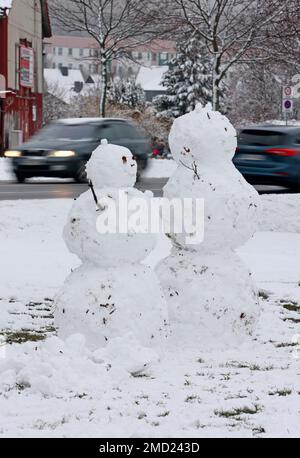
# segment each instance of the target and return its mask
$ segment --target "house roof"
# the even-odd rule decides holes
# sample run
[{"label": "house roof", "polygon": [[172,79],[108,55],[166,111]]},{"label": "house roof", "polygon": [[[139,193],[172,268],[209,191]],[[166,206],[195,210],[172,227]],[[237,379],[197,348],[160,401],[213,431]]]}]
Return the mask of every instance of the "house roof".
[{"label": "house roof", "polygon": [[[99,45],[96,40],[89,36],[63,35],[53,35],[48,41],[47,39],[47,44],[57,47],[76,48],[99,48]],[[139,52],[150,52],[157,53],[161,52],[176,53],[176,43],[170,40],[157,40],[159,39],[142,44],[136,44],[128,42],[128,50]]]},{"label": "house roof", "polygon": [[50,38],[50,40],[47,40],[47,44],[50,45],[58,47],[75,48],[94,48],[99,47],[97,41],[90,37],[67,36],[63,36],[55,35]]},{"label": "house roof", "polygon": [[80,70],[68,70],[66,77],[62,73],[60,69],[44,69],[44,74],[45,82],[47,86],[47,91],[51,94],[62,100],[66,103],[70,103],[72,99],[78,95],[74,90],[76,82],[81,83],[84,87],[84,80]]},{"label": "house roof", "polygon": [[144,91],[166,91],[165,87],[162,85],[163,75],[168,71],[169,67],[167,66],[153,66],[151,67],[141,67],[137,76],[136,83],[140,85]]}]

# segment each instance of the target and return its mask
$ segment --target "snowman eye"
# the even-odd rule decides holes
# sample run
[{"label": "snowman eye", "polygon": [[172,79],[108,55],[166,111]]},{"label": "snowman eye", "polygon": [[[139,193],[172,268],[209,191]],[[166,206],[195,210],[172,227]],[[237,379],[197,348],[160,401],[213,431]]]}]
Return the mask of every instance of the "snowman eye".
[{"label": "snowman eye", "polygon": [[127,163],[127,158],[125,156],[122,158],[123,164],[125,164]]}]

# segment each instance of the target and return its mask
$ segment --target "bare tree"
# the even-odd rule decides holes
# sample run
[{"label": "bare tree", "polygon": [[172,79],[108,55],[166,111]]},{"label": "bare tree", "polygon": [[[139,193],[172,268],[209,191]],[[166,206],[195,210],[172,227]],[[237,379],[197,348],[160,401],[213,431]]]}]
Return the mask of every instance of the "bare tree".
[{"label": "bare tree", "polygon": [[52,0],[51,10],[54,19],[57,24],[66,31],[73,32],[82,32],[92,37],[97,44],[99,53],[99,59],[101,67],[101,82],[100,115],[104,117],[107,96],[108,74],[108,66],[110,61],[114,59],[118,59],[126,57],[130,58],[131,52],[139,45],[147,43],[160,35],[161,29],[158,22],[159,16],[157,13],[159,6],[157,1],[141,0],[69,0],[62,2],[62,0]]},{"label": "bare tree", "polygon": [[[268,56],[270,40],[270,32],[274,32],[274,24],[283,22],[286,17],[287,7],[292,3],[285,0],[266,0],[262,1],[254,0],[172,0],[173,18],[179,23],[196,33],[206,46],[208,51],[213,57],[213,103],[214,109],[220,109],[220,96],[222,83],[229,70],[238,62],[266,60]],[[295,1],[295,9],[299,2]],[[174,2],[176,7],[174,11]]]}]

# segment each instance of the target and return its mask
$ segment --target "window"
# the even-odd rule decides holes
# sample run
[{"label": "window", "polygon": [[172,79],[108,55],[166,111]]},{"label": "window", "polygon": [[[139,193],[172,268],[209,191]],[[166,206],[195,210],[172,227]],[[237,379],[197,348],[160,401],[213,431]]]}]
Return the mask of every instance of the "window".
[{"label": "window", "polygon": [[82,57],[83,57],[84,53],[84,49],[82,48],[80,48],[79,51],[79,56]]},{"label": "window", "polygon": [[123,123],[115,123],[114,126],[116,133],[115,140],[119,140],[128,139],[133,140],[140,139],[142,138],[140,134],[134,127],[129,124]]},{"label": "window", "polygon": [[60,62],[58,65],[59,68],[62,68],[63,66],[62,62],[61,64]]},{"label": "window", "polygon": [[53,47],[53,55],[56,55],[56,49],[57,48]]},{"label": "window", "polygon": [[54,69],[56,68],[56,64],[54,62],[52,65],[53,70]]},{"label": "window", "polygon": [[99,138],[99,140],[106,139],[110,142],[112,142],[118,140],[117,132],[115,128],[114,124],[102,124],[103,125],[99,126],[99,129],[97,133]]},{"label": "window", "polygon": [[58,55],[62,56],[61,55],[63,54],[63,49],[62,48],[58,48]]},{"label": "window", "polygon": [[152,53],[152,60],[156,62],[157,60],[157,53]]},{"label": "window", "polygon": [[73,48],[69,48],[68,51],[68,55],[71,56],[73,55]]},{"label": "window", "polygon": [[69,65],[68,63],[68,68],[71,69],[73,68],[73,66],[71,62]]},{"label": "window", "polygon": [[138,60],[142,60],[143,58],[143,54],[144,53],[140,52],[138,54]]},{"label": "window", "polygon": [[238,137],[238,144],[241,145],[264,146],[277,146],[285,144],[285,134],[280,132],[264,130],[242,130]]},{"label": "window", "polygon": [[86,140],[95,139],[97,134],[96,130],[96,126],[93,124],[84,124],[72,125],[53,123],[39,132],[36,137],[42,140],[46,140],[54,138],[58,140]]}]

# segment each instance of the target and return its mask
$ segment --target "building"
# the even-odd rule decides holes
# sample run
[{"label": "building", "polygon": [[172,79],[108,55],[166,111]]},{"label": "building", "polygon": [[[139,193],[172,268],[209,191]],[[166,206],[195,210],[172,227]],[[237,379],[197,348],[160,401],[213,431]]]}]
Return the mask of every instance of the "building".
[{"label": "building", "polygon": [[80,94],[84,88],[85,84],[85,81],[80,70],[72,69],[67,68],[69,67],[61,67],[54,69],[44,69],[45,92],[61,100],[67,104],[71,103],[76,95]]},{"label": "building", "polygon": [[166,94],[166,88],[162,84],[164,74],[169,70],[169,66],[155,66],[153,67],[140,67],[136,80],[136,83],[140,85],[144,91],[146,101],[152,102],[152,101],[156,96]]},{"label": "building", "polygon": [[0,0],[0,41],[1,45],[0,62],[0,101],[1,105],[0,118],[0,152],[9,147],[13,147],[20,141],[25,141],[39,129],[42,125],[43,83],[43,38],[51,36],[51,29],[49,17],[47,0]]},{"label": "building", "polygon": [[93,39],[89,37],[81,37],[71,36],[67,36],[54,36],[49,39],[45,40],[45,53],[46,57],[45,62],[45,67],[49,69],[58,69],[63,67],[67,67],[71,70],[80,70],[85,76],[99,72],[99,66],[98,43]]},{"label": "building", "polygon": [[[55,69],[62,67],[67,67],[70,69],[77,69],[81,70],[84,76],[87,77],[92,74],[100,74],[100,65],[99,46],[96,40],[90,37],[66,36],[59,36],[57,35],[45,41],[46,62],[45,67]],[[132,50],[128,50],[129,59],[125,57],[122,59],[114,60],[110,63],[109,72],[111,76],[125,77],[137,74],[140,66],[158,66],[167,65],[176,55],[176,43],[169,40],[153,40],[152,42],[143,45],[137,46]]]}]

